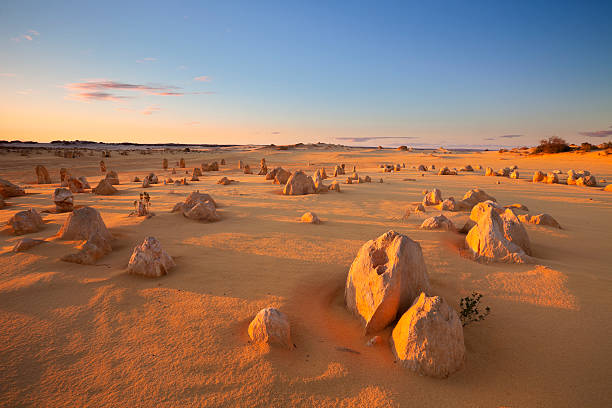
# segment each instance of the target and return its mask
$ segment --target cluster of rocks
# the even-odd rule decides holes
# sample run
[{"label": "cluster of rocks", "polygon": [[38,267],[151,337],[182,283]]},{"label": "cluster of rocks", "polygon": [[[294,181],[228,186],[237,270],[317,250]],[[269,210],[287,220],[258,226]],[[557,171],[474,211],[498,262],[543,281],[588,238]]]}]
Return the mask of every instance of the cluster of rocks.
[{"label": "cluster of rocks", "polygon": [[490,167],[487,167],[485,171],[485,176],[489,176],[506,177],[515,179],[519,179],[518,166],[515,165],[511,167],[507,167],[500,169],[496,172]]},{"label": "cluster of rocks", "polygon": [[208,194],[195,191],[188,196],[184,202],[177,203],[173,208],[171,212],[181,212],[184,217],[194,220],[212,222],[220,220],[220,217],[216,210],[217,209],[217,205],[213,198]]},{"label": "cluster of rocks", "polygon": [[458,314],[440,297],[427,295],[430,291],[429,280],[420,245],[406,236],[393,231],[389,231],[379,237],[364,244],[359,251],[349,270],[345,287],[345,302],[347,309],[360,319],[367,334],[379,332],[394,322],[397,316],[401,316],[393,330],[390,342],[391,349],[397,361],[404,367],[419,374],[440,378],[446,377],[463,367],[465,359],[465,349],[462,326]]},{"label": "cluster of rocks", "polygon": [[[216,161],[214,161],[210,163],[202,163],[201,166],[201,171],[204,172],[219,171],[219,163]],[[224,161],[222,161],[222,164],[224,164]]]},{"label": "cluster of rocks", "polygon": [[[566,185],[574,185],[590,187],[595,187],[598,185],[595,176],[591,175],[589,171],[584,170],[580,172],[573,170],[569,170],[567,173]],[[558,170],[545,174],[539,170],[534,172],[531,182],[538,183],[559,184],[560,182],[559,177],[560,171]]]},{"label": "cluster of rocks", "polygon": [[477,188],[469,190],[464,196],[462,200],[455,200],[453,196],[443,200],[441,191],[435,187],[431,192],[426,191],[422,202],[423,206],[436,206],[437,209],[444,211],[457,211],[470,210],[478,203],[489,200],[496,201],[495,198],[489,195],[484,191]]},{"label": "cluster of rocks", "polygon": [[84,206],[71,212],[60,230],[58,234],[58,239],[74,241],[79,240],[84,240],[83,244],[78,247],[79,251],[75,253],[64,256],[60,260],[81,264],[94,264],[99,259],[112,251],[111,242],[113,238],[111,234],[108,230],[98,210],[92,207]]}]

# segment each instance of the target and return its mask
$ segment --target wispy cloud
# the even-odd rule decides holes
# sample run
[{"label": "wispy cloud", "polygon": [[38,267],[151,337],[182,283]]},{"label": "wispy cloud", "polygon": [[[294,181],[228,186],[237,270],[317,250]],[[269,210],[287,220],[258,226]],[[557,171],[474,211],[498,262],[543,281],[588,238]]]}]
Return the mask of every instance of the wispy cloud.
[{"label": "wispy cloud", "polygon": [[26,90],[17,91],[16,93],[20,95],[29,95],[31,94],[33,90],[31,89],[24,89]]},{"label": "wispy cloud", "polygon": [[92,80],[90,81],[73,83],[65,85],[65,88],[73,93],[69,96],[72,99],[93,100],[116,101],[120,101],[131,97],[114,93],[114,92],[119,91],[137,92],[151,95],[168,96],[180,96],[186,94],[178,87],[167,85],[151,85],[135,84],[106,80]]},{"label": "wispy cloud", "polygon": [[277,135],[282,133],[279,131],[272,131],[271,134]]},{"label": "wispy cloud", "polygon": [[201,124],[202,123],[198,121],[195,121],[191,122],[187,122],[186,125],[191,126],[196,126]]},{"label": "wispy cloud", "polygon": [[146,107],[143,111],[140,112],[144,115],[151,115],[156,112],[160,111],[161,109],[160,107],[155,105],[156,106],[150,106]]},{"label": "wispy cloud", "polygon": [[496,140],[496,138],[494,137],[487,137],[489,138],[485,138],[483,139],[489,141]]},{"label": "wispy cloud", "polygon": [[199,76],[194,78],[194,81],[205,82],[210,82],[212,81],[210,77],[208,76]]},{"label": "wispy cloud", "polygon": [[501,135],[500,138],[519,138],[524,136],[520,134],[509,134],[507,135]]},{"label": "wispy cloud", "polygon": [[37,31],[32,29],[27,31],[27,32],[16,37],[11,38],[11,40],[16,42],[27,41],[33,41],[35,37],[40,35],[41,34]]},{"label": "wispy cloud", "polygon": [[135,61],[140,64],[146,63],[155,62],[157,61],[157,58],[151,57],[146,57]]},{"label": "wispy cloud", "polygon": [[13,73],[0,73],[0,77],[16,77],[17,75]]},{"label": "wispy cloud", "polygon": [[177,67],[177,70],[186,70],[188,67],[184,65],[181,65]]},{"label": "wispy cloud", "polygon": [[[591,131],[579,132],[579,134],[583,136],[599,138],[608,137],[612,136],[612,130],[601,130],[599,131]],[[612,126],[610,126],[609,129],[612,129]]]},{"label": "wispy cloud", "polygon": [[365,142],[373,140],[391,139],[398,140],[411,140],[418,139],[418,137],[339,137],[335,138],[338,140],[342,140],[356,143],[361,142]]}]

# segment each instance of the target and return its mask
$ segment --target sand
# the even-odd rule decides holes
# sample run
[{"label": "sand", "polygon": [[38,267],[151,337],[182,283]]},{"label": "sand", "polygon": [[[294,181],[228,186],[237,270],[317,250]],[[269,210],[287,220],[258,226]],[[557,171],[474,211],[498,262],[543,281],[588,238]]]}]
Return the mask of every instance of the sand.
[{"label": "sand", "polygon": [[[113,251],[92,267],[62,262],[58,258],[73,251],[77,243],[52,240],[22,253],[10,252],[18,237],[0,232],[0,406],[105,407],[128,406],[242,406],[247,407],[290,406],[555,407],[612,405],[612,267],[612,193],[596,188],[530,183],[533,171],[588,169],[599,179],[612,180],[612,159],[596,153],[524,157],[494,152],[430,155],[426,153],[389,150],[307,148],[287,151],[260,150],[114,155],[106,160],[107,168],[120,173],[119,196],[75,195],[75,204],[97,207],[114,237]],[[465,327],[466,368],[444,380],[420,377],[395,365],[387,342],[391,327],[382,332],[383,342],[370,348],[359,324],[343,307],[343,288],[349,266],[360,246],[392,228],[421,243],[434,294],[442,296],[458,310],[460,298],[478,290],[492,311],[486,320]],[[428,207],[426,214],[402,218],[407,205],[422,200],[421,190],[437,187],[445,197],[461,198],[468,189],[479,186],[503,204],[522,203],[534,214],[548,212],[564,226],[562,230],[526,224],[537,263],[528,265],[480,264],[461,256],[458,246],[463,237],[448,232],[419,230],[423,218],[441,213]],[[93,188],[101,177],[98,164],[100,155],[65,160],[47,153],[24,156],[12,152],[0,156],[0,176],[26,187],[27,196],[6,199],[10,206],[0,210],[0,224],[19,210],[53,208],[51,194],[58,185],[34,185],[36,164],[46,165],[54,182],[59,184],[59,167],[68,167],[74,175],[87,177]],[[302,168],[310,174],[323,165],[329,175],[338,162],[384,183],[341,185],[342,192],[294,197],[278,195],[282,187],[238,170],[238,159],[250,164],[256,174],[260,158],[265,157],[269,167]],[[225,157],[227,164],[218,172],[206,173],[190,186],[155,185],[147,189],[156,215],[149,219],[128,216],[142,188],[129,180],[154,172],[162,179],[172,174],[161,170],[162,157],[168,157],[171,167],[183,156],[190,167]],[[247,324],[262,307],[279,307],[290,318],[295,349],[287,351],[249,343]],[[155,236],[178,265],[166,276],[156,279],[127,275],[126,266],[134,247],[149,235]],[[195,189],[211,194],[218,203],[221,222],[199,223],[168,211]],[[494,167],[519,166],[521,180],[483,176],[484,170],[447,177],[408,169],[421,163],[458,168],[468,164]],[[26,236],[47,239],[56,234],[68,214],[44,214],[45,229]],[[406,163],[407,168],[397,173],[381,173],[380,163]],[[320,225],[299,223],[300,215],[311,210],[323,220]],[[461,227],[468,213],[444,213]],[[215,182],[224,175],[240,182],[226,187]]]}]

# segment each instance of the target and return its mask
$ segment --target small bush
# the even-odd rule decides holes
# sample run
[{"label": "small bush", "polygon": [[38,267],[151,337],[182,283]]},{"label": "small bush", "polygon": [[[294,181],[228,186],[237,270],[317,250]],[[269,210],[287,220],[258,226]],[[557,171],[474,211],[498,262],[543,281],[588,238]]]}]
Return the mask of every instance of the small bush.
[{"label": "small bush", "polygon": [[583,142],[581,145],[581,150],[588,152],[592,150],[592,149],[596,149],[596,146],[593,145],[587,142]]},{"label": "small bush", "polygon": [[470,323],[479,321],[484,320],[486,316],[490,314],[490,307],[485,307],[484,313],[480,313],[479,308],[479,304],[481,299],[483,295],[477,292],[473,292],[471,296],[466,296],[465,298],[461,298],[460,303],[460,318],[462,322],[462,326],[466,326]]},{"label": "small bush", "polygon": [[540,145],[535,148],[535,153],[557,153],[566,152],[571,150],[569,146],[564,139],[557,137],[549,137],[551,138],[541,140]]}]

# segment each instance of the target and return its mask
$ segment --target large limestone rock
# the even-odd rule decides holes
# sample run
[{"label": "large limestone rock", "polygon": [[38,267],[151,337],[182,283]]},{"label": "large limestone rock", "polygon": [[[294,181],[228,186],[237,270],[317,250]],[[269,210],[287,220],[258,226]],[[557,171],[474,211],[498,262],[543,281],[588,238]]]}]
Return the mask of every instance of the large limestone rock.
[{"label": "large limestone rock", "polygon": [[451,220],[443,215],[439,215],[428,218],[424,220],[420,227],[421,229],[432,230],[440,229],[450,231],[455,231],[455,227]]},{"label": "large limestone rock", "polygon": [[74,193],[84,193],[85,191],[83,183],[78,179],[71,176],[67,178],[67,185],[70,191]]},{"label": "large limestone rock", "polygon": [[526,230],[523,224],[511,209],[506,209],[504,213],[502,213],[500,217],[503,222],[504,236],[511,242],[517,245],[523,249],[527,255],[532,255],[532,252],[528,235]]},{"label": "large limestone rock", "polygon": [[38,212],[34,209],[28,209],[30,210],[21,211],[15,214],[8,220],[7,224],[12,232],[16,235],[21,235],[36,232],[40,230],[43,225],[43,221],[41,217]]},{"label": "large limestone rock", "polygon": [[302,171],[298,170],[290,176],[283,190],[283,195],[300,195],[313,194],[316,192],[316,188],[314,182],[311,177]]},{"label": "large limestone rock", "polygon": [[198,191],[193,191],[186,199],[184,203],[177,203],[172,210],[172,212],[181,212],[186,218],[195,219],[193,220],[213,222],[220,220],[220,217],[216,210],[217,204],[211,196],[205,193],[201,193]]},{"label": "large limestone rock", "polygon": [[291,338],[290,324],[285,314],[275,308],[266,308],[259,311],[248,327],[248,333],[251,340],[256,343],[265,343],[291,349],[293,345]]},{"label": "large limestone rock", "polygon": [[420,293],[429,291],[429,280],[420,245],[406,236],[393,231],[389,231],[374,240],[370,240],[362,246],[351,266],[347,279],[345,289],[345,300],[347,308],[362,320],[365,326],[366,333],[376,332],[383,329],[394,320],[398,312],[403,313]]},{"label": "large limestone rock", "polygon": [[87,177],[81,176],[79,176],[78,179],[81,182],[83,189],[91,189],[91,187],[86,178]]},{"label": "large limestone rock", "polygon": [[546,178],[546,183],[551,184],[558,184],[559,182],[558,176],[557,174],[553,172],[548,172]]},{"label": "large limestone rock", "polygon": [[510,178],[513,179],[520,179],[518,170],[513,170],[511,174],[510,173]]},{"label": "large limestone rock", "polygon": [[230,179],[226,177],[223,177],[217,181],[217,184],[225,185],[229,185],[235,182],[235,180]]},{"label": "large limestone rock", "polygon": [[479,188],[475,188],[468,191],[464,196],[462,200],[469,208],[467,209],[472,209],[476,205],[481,202],[489,201],[496,202],[495,198],[487,194],[484,190],[480,190]]},{"label": "large limestone rock", "polygon": [[51,183],[51,179],[47,170],[44,166],[40,165],[36,165],[35,171],[37,176],[37,183],[40,184],[49,184]]},{"label": "large limestone rock", "polygon": [[67,189],[63,188],[57,188],[54,192],[52,198],[55,204],[57,212],[68,212],[73,211],[74,202],[73,201],[73,195],[71,191]]},{"label": "large limestone rock", "polygon": [[491,167],[487,167],[485,171],[485,176],[495,176],[495,173]]},{"label": "large limestone rock", "polygon": [[340,166],[341,165],[336,165],[334,168],[334,176],[332,177],[337,177],[341,175],[344,175],[345,173],[344,167]]},{"label": "large limestone rock", "polygon": [[118,175],[115,171],[111,171],[107,173],[105,179],[112,185],[116,185],[120,184],[119,181]]},{"label": "large limestone rock", "polygon": [[339,184],[338,180],[334,180],[330,185],[329,187],[329,191],[334,191],[339,192],[341,191],[340,186],[340,182]]},{"label": "large limestone rock", "polygon": [[153,237],[146,237],[141,245],[135,247],[127,268],[128,273],[133,274],[141,275],[149,277],[159,277],[167,274],[170,269],[175,266],[173,259],[162,249],[161,245],[157,239]]},{"label": "large limestone rock", "polygon": [[435,188],[430,192],[426,193],[423,199],[423,205],[427,206],[430,205],[437,205],[441,203],[442,201],[442,197],[441,192],[439,189]]},{"label": "large limestone rock", "polygon": [[167,170],[168,168],[168,161],[165,157],[162,161],[162,166],[163,170]]},{"label": "large limestone rock", "polygon": [[93,265],[101,258],[112,251],[112,248],[110,244],[110,240],[105,239],[102,235],[93,234],[78,247],[79,251],[75,253],[66,255],[61,258],[62,261],[87,265]]},{"label": "large limestone rock", "polygon": [[428,297],[422,292],[412,306],[402,316],[393,330],[390,340],[392,352],[399,363],[405,368],[422,375],[438,378],[445,378],[463,367],[465,360],[465,348],[462,324],[456,311],[446,303],[444,299],[438,296]]},{"label": "large limestone rock", "polygon": [[424,172],[427,171],[427,167],[422,164],[419,165],[417,170],[420,171]]},{"label": "large limestone rock", "polygon": [[88,240],[92,237],[98,237],[103,240],[110,242],[112,239],[112,235],[108,230],[99,212],[93,207],[86,206],[74,210],[68,217],[58,233],[58,238],[64,240]]},{"label": "large limestone rock", "polygon": [[597,186],[597,182],[595,177],[592,175],[588,175],[581,177],[576,180],[576,185],[580,186],[595,187]]},{"label": "large limestone rock", "polygon": [[184,158],[180,158],[179,165],[180,168],[186,168],[186,166]]},{"label": "large limestone rock", "polygon": [[291,173],[281,167],[277,167],[270,171],[266,176],[266,180],[274,180],[274,184],[285,185],[291,175]]},{"label": "large limestone rock", "polygon": [[546,176],[540,171],[535,171],[532,180],[532,182],[543,182],[546,180]]},{"label": "large limestone rock", "polygon": [[0,194],[3,198],[7,198],[17,196],[22,196],[26,194],[24,189],[6,180],[0,178]]},{"label": "large limestone rock", "polygon": [[531,262],[530,258],[521,247],[507,239],[505,235],[504,222],[495,209],[489,206],[484,209],[484,211],[476,221],[477,223],[469,232],[466,238],[467,247],[471,252],[475,260],[486,262],[495,262],[522,263]]},{"label": "large limestone rock", "polygon": [[518,217],[521,222],[528,223],[538,225],[543,225],[550,226],[561,229],[560,225],[551,215],[544,213],[535,216],[527,215],[519,215]]},{"label": "large limestone rock", "polygon": [[479,203],[472,208],[470,215],[470,219],[477,223],[478,221],[483,214],[485,214],[488,209],[491,209],[497,213],[502,214],[506,209],[493,201],[486,201]]},{"label": "large limestone rock", "polygon": [[106,179],[101,179],[97,187],[92,190],[93,193],[97,195],[113,195],[118,193],[118,190],[113,187],[110,182]]}]

